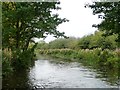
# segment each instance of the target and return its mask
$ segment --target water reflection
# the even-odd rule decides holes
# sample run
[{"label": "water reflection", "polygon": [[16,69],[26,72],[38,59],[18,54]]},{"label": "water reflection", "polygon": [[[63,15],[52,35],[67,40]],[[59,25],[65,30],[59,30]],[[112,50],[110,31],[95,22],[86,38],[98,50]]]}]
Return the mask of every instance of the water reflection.
[{"label": "water reflection", "polygon": [[30,82],[35,86],[49,88],[74,88],[72,87],[77,88],[105,88],[116,87],[118,86],[114,86],[110,85],[104,81],[103,81],[98,78],[96,78],[96,73],[94,72],[90,69],[90,70],[84,67],[79,63],[75,62],[70,63],[61,61],[62,62],[58,62],[47,60],[37,60],[35,63],[35,65],[31,70],[29,74]]},{"label": "water reflection", "polygon": [[3,88],[24,88],[28,89],[45,88],[114,88],[112,87],[116,88],[118,87],[116,83],[116,81],[119,79],[115,76],[117,76],[117,74],[115,71],[109,72],[101,72],[101,70],[93,69],[85,67],[81,64],[77,62],[65,62],[67,61],[53,59],[49,60],[45,60],[39,59],[41,60],[36,60],[33,64],[32,66],[31,64],[30,70],[23,70],[14,72],[11,76],[9,76],[3,80]]}]

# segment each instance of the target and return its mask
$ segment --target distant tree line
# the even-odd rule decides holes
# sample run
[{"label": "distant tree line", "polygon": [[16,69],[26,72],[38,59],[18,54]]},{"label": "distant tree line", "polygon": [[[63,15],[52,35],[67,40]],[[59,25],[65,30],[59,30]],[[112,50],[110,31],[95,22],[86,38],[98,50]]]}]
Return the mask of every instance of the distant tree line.
[{"label": "distant tree line", "polygon": [[62,38],[54,40],[48,43],[43,42],[45,41],[38,43],[37,48],[38,49],[63,49],[67,48],[72,49],[92,49],[96,48],[107,49],[112,49],[112,50],[117,48],[117,44],[116,40],[117,36],[116,34],[109,36],[103,36],[103,31],[96,31],[94,34],[88,35],[81,38],[69,37],[68,39]]}]

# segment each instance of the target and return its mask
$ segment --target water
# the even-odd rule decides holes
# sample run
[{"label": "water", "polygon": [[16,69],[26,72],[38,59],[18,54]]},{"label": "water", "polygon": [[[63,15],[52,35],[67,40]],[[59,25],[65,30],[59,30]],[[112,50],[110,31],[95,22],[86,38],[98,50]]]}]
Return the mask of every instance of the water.
[{"label": "water", "polygon": [[6,88],[27,88],[31,89],[40,88],[115,88],[119,87],[115,83],[112,85],[107,81],[108,79],[99,73],[98,73],[93,69],[89,69],[81,64],[77,62],[67,62],[55,60],[44,60],[40,59],[42,60],[36,60],[33,66],[32,67],[31,66],[29,71],[24,71],[24,70],[16,72],[11,76],[3,81],[3,87]]}]

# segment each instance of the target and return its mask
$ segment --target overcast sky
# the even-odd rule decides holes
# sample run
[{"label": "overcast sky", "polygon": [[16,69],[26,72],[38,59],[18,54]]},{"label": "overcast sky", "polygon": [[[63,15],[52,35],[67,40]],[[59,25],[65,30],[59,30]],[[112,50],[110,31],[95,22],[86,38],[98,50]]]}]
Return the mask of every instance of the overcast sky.
[{"label": "overcast sky", "polygon": [[[92,9],[88,8],[86,8],[84,7],[85,3],[92,3],[92,0],[60,0],[61,2],[60,7],[63,8],[56,13],[58,13],[60,17],[65,18],[66,18],[70,21],[69,22],[63,23],[58,26],[57,29],[58,30],[62,32],[65,32],[65,35],[69,36],[80,37],[84,37],[82,36],[87,35],[93,33],[94,33],[95,30],[97,30],[97,28],[92,28],[92,25],[95,24],[102,22],[100,21],[102,20],[97,18],[99,17],[97,15],[93,15],[92,13]],[[47,42],[56,39],[51,36],[49,36],[44,40]]]}]

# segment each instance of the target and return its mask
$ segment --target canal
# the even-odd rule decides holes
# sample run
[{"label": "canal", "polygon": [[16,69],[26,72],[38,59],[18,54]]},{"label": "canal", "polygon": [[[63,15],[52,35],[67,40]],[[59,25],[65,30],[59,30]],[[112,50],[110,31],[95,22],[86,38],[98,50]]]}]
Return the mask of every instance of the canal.
[{"label": "canal", "polygon": [[[3,88],[24,88],[28,89],[45,88],[118,88],[118,84],[116,82],[117,82],[115,77],[116,80],[113,80],[115,78],[107,79],[109,78],[105,76],[103,72],[92,69],[82,65],[82,64],[77,62],[73,62],[67,61],[69,62],[62,60],[50,59],[45,59],[41,58],[41,59],[36,60],[32,66],[31,66],[29,70],[23,70],[14,72],[14,74],[10,76],[3,80]],[[111,79],[111,82],[110,81]]]}]

